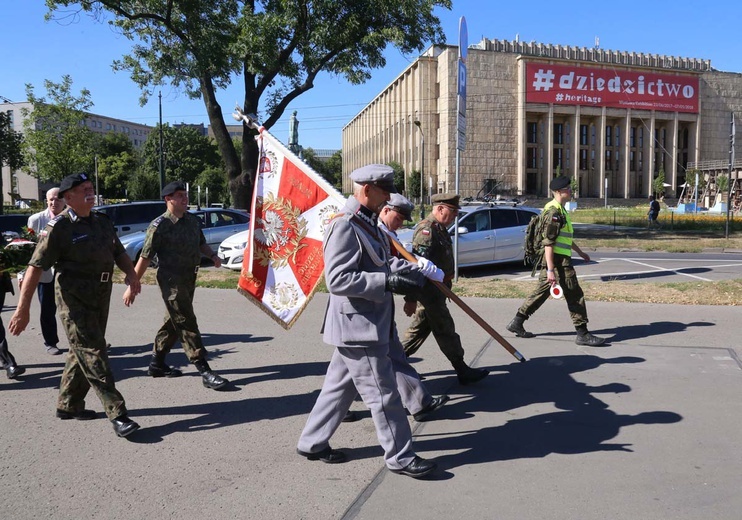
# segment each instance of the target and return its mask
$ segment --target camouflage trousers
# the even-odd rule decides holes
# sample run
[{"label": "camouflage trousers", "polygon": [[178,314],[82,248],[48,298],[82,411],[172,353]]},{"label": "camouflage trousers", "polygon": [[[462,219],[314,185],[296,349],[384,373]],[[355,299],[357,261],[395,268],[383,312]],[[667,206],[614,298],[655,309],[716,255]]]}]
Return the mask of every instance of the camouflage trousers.
[{"label": "camouflage trousers", "polygon": [[61,380],[57,408],[69,412],[79,412],[85,409],[85,398],[91,386],[102,403],[107,417],[111,419],[127,414],[124,398],[115,387],[115,382],[110,365],[105,337],[111,293],[111,283],[92,282],[98,290],[83,299],[80,294],[63,294],[57,283],[56,292],[58,313],[67,336],[70,348],[66,356],[65,365]]},{"label": "camouflage trousers", "polygon": [[[588,324],[588,319],[583,290],[580,287],[574,268],[570,265],[555,265],[554,272],[557,284],[562,287],[564,298],[566,300],[572,322],[576,328]],[[538,287],[525,301],[519,309],[518,312],[528,317],[535,313],[549,297],[551,285],[547,282],[547,272],[546,267],[542,267],[540,274]]]},{"label": "camouflage trousers", "polygon": [[157,278],[167,313],[163,324],[156,334],[153,349],[154,354],[164,357],[171,349],[179,339],[190,362],[206,359],[207,355],[194,311],[193,304],[195,289],[196,274],[194,273],[183,276],[177,276],[164,272],[158,272]]},{"label": "camouflage trousers", "polygon": [[432,332],[441,351],[452,363],[464,359],[464,352],[460,337],[455,330],[455,324],[446,303],[446,298],[437,287],[430,283],[427,284],[422,288],[418,297],[418,307],[411,323],[404,335],[402,342],[405,353],[408,357],[415,353],[422,345]]}]

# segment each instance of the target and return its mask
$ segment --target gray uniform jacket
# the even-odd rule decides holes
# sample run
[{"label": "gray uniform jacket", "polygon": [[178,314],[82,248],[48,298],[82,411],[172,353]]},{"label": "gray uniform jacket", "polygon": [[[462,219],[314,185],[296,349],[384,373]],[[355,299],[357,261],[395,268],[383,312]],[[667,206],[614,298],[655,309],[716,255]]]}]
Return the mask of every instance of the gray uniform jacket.
[{"label": "gray uniform jacket", "polygon": [[325,278],[330,297],[323,324],[323,341],[330,345],[344,347],[369,347],[386,345],[391,341],[394,313],[393,294],[385,289],[388,274],[409,266],[405,260],[389,257],[389,243],[386,234],[375,226],[362,220],[363,216],[355,216],[361,206],[356,198],[350,197],[341,213],[332,220],[325,235],[324,244]]}]

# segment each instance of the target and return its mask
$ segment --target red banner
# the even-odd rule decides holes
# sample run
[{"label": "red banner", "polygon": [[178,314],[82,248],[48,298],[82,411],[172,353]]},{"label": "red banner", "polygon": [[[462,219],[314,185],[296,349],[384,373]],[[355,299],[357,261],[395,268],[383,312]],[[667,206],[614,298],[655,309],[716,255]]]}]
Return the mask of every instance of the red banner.
[{"label": "red banner", "polygon": [[325,228],[331,217],[341,209],[346,201],[333,187],[265,130],[261,130],[259,140],[261,155],[251,211],[250,235],[238,285],[240,291],[285,328],[290,328],[311,298],[323,274],[324,264],[322,247]]},{"label": "red banner", "polygon": [[614,68],[602,69],[575,66],[538,63],[526,63],[526,102],[531,103],[546,103],[562,105],[575,105],[695,113],[699,112],[699,79],[697,75],[680,75],[660,74],[648,71],[632,71]]}]

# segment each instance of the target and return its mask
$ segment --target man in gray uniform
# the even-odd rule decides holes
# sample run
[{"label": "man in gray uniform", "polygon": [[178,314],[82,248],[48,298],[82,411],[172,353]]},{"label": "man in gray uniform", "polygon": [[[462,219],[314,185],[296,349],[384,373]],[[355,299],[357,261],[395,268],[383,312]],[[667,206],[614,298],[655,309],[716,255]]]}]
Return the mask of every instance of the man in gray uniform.
[{"label": "man in gray uniform", "polygon": [[[430,414],[443,406],[449,399],[448,395],[433,397],[422,382],[418,373],[410,364],[398,335],[396,324],[393,322],[393,336],[389,346],[389,356],[391,360],[401,398],[405,408],[411,413],[416,421],[425,421]],[[394,239],[398,238],[396,232],[406,220],[410,220],[415,206],[401,194],[393,193],[388,203],[380,212],[378,226]],[[426,259],[422,258],[418,262],[421,270],[427,277],[441,282],[444,276],[443,272]],[[394,246],[390,244],[390,257],[400,258]],[[412,303],[416,303],[413,298]]]},{"label": "man in gray uniform", "polygon": [[393,170],[386,165],[372,164],[353,171],[350,176],[354,183],[354,192],[343,209],[329,224],[324,241],[325,279],[330,296],[323,326],[323,341],[335,347],[322,388],[298,442],[297,452],[310,460],[320,460],[327,463],[337,463],[346,461],[345,453],[330,448],[329,441],[341,422],[358,392],[371,413],[387,467],[394,472],[418,478],[435,471],[436,464],[417,456],[412,449],[412,434],[401,400],[389,355],[389,345],[394,336],[394,321],[393,292],[414,291],[422,281],[422,274],[409,271],[410,263],[389,258],[387,237],[377,226],[377,216],[395,190],[393,183]]}]

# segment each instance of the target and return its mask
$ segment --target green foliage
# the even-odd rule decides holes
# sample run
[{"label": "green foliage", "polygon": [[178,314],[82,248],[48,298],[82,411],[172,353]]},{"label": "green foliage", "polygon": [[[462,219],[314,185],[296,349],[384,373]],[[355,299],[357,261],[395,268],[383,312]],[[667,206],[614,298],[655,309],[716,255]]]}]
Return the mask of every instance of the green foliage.
[{"label": "green foliage", "polygon": [[[21,132],[17,132],[12,128],[10,115],[5,112],[0,112],[0,171],[7,165],[11,171],[24,167],[25,162],[23,153],[24,137]],[[3,182],[2,175],[0,175],[0,193],[3,193]],[[0,201],[0,214],[3,214],[3,205]]]},{"label": "green foliage", "polygon": [[412,198],[419,198],[421,195],[421,186],[420,171],[415,170],[408,176],[407,183],[407,197]]},{"label": "green foliage", "polygon": [[657,177],[653,179],[652,184],[652,188],[653,192],[658,199],[665,190],[665,185],[664,187],[665,179],[665,173],[663,168],[660,168],[659,172]]},{"label": "green foliage", "polygon": [[[230,203],[230,196],[223,169],[220,167],[212,167],[207,168],[199,174],[195,181],[195,187],[201,186],[202,201],[204,205],[214,203],[222,203],[229,207]],[[206,198],[206,191],[208,187],[208,202]]]},{"label": "green foliage", "polygon": [[127,198],[129,185],[133,175],[138,166],[138,158],[130,140],[125,134],[112,132],[99,137],[96,148],[98,155],[97,164],[99,191],[103,197],[117,199]]},{"label": "green foliage", "polygon": [[[195,186],[196,180],[201,173],[210,168],[221,168],[222,164],[217,148],[209,138],[201,135],[195,128],[185,126],[171,127],[168,123],[162,126],[163,136],[163,152],[165,179],[165,183],[180,180]],[[158,124],[155,129],[151,131],[144,145],[142,152],[142,169],[147,175],[157,179],[156,183],[159,187],[159,167],[160,155],[159,150],[160,128]]]},{"label": "green foliage", "polygon": [[726,175],[719,175],[716,179],[716,187],[718,192],[723,193],[727,193],[729,186],[729,177]]},{"label": "green foliage", "polygon": [[142,167],[140,167],[129,182],[127,195],[129,200],[151,200],[160,199],[159,174],[150,170],[146,170]]},{"label": "green foliage", "polygon": [[[386,164],[393,169],[394,173],[393,179],[395,187],[399,193],[403,193],[405,190],[405,183],[404,181],[405,177],[405,173],[402,165],[397,162],[391,161]],[[418,183],[419,185],[419,178]]]},{"label": "green foliage", "polygon": [[328,180],[333,186],[339,190],[343,189],[342,188],[342,150],[337,150],[328,160],[325,165],[328,175]]},{"label": "green foliage", "polygon": [[86,116],[85,112],[93,106],[90,93],[87,89],[82,89],[77,97],[72,92],[72,78],[68,75],[64,75],[60,84],[45,79],[44,84],[48,97],[37,97],[32,85],[26,84],[27,100],[34,105],[32,111],[26,109],[22,111],[26,119],[24,123],[26,146],[24,151],[26,158],[26,171],[44,181],[58,182],[64,177],[74,173],[85,172],[91,173],[94,169],[95,135],[85,124]]},{"label": "green foliage", "polygon": [[439,20],[433,13],[435,7],[451,8],[451,0],[318,0],[312,2],[289,0],[261,0],[246,2],[234,0],[194,0],[175,2],[156,0],[46,0],[48,19],[60,8],[77,5],[97,19],[110,24],[134,43],[131,53],[113,64],[115,69],[129,71],[132,79],[142,90],[142,103],[146,101],[154,86],[169,83],[194,98],[202,97],[225,165],[236,207],[247,208],[259,153],[251,132],[245,132],[239,155],[228,133],[215,93],[236,78],[246,87],[242,108],[245,113],[262,113],[265,128],[271,128],[293,100],[313,87],[318,74],[325,72],[343,78],[353,85],[368,81],[372,70],[386,66],[384,53],[390,43],[404,54],[420,51],[430,42],[443,43],[445,36]]}]

